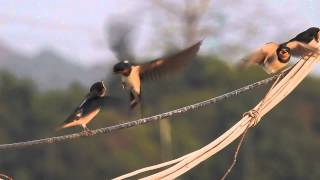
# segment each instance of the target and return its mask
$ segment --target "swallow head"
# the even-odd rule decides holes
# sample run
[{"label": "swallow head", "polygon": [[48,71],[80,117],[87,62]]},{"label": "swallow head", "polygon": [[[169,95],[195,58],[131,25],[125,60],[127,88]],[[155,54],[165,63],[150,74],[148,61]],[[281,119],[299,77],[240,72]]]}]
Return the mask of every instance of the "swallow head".
[{"label": "swallow head", "polygon": [[103,82],[104,81],[100,81],[95,83],[90,87],[90,93],[92,93],[100,97],[103,97],[107,95],[107,90]]},{"label": "swallow head", "polygon": [[114,73],[117,74],[121,74],[125,76],[128,76],[130,74],[131,70],[131,68],[132,64],[128,63],[130,62],[126,60],[124,61],[122,61],[114,65],[113,70]]},{"label": "swallow head", "polygon": [[289,47],[288,47],[284,44],[280,45],[277,49],[277,54],[279,61],[283,63],[287,63],[290,59],[291,55],[291,51]]}]

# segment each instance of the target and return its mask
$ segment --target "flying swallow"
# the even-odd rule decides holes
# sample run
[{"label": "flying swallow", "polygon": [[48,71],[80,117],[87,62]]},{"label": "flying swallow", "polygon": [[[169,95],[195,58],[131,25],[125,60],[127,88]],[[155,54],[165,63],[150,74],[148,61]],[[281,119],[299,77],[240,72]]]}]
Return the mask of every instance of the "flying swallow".
[{"label": "flying swallow", "polygon": [[273,74],[278,72],[282,69],[287,66],[291,57],[291,56],[298,57],[304,56],[310,53],[318,53],[318,49],[312,47],[305,43],[293,40],[294,41],[290,41],[280,44],[278,44],[274,42],[267,43],[257,50],[244,58],[240,65],[240,66],[245,67],[251,66],[251,65],[255,64],[259,65],[269,74]]},{"label": "flying swallow", "polygon": [[102,107],[103,106],[110,101],[111,97],[107,96],[107,90],[103,82],[104,81],[102,81],[94,83],[90,88],[90,91],[85,97],[78,107],[76,108],[72,114],[67,117],[67,118],[57,130],[58,130],[75,126],[81,126],[86,132],[90,132],[91,131],[87,128],[87,124],[98,114]]},{"label": "flying swallow", "polygon": [[297,41],[307,44],[312,47],[314,48],[318,48],[320,39],[320,29],[317,27],[311,27],[295,36],[293,39],[289,40],[290,41],[288,42]]},{"label": "flying swallow", "polygon": [[176,72],[181,69],[189,62],[195,57],[201,45],[202,41],[198,42],[190,47],[170,56],[153,60],[153,61],[141,64],[133,64],[126,60],[118,63],[114,65],[113,70],[115,74],[121,74],[122,86],[123,88],[129,90],[130,94],[130,105],[131,109],[135,107],[141,100],[141,83],[147,79],[156,80],[167,74]]}]

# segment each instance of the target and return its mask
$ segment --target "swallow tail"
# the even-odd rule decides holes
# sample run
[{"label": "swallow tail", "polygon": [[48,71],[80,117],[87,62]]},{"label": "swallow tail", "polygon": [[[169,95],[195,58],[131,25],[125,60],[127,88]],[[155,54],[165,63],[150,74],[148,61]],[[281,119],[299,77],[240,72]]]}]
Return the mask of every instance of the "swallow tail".
[{"label": "swallow tail", "polygon": [[71,122],[72,123],[63,123],[58,126],[55,130],[58,131],[62,129],[67,128],[75,125]]},{"label": "swallow tail", "polygon": [[59,131],[65,127],[61,126],[58,126],[55,130],[55,131]]}]

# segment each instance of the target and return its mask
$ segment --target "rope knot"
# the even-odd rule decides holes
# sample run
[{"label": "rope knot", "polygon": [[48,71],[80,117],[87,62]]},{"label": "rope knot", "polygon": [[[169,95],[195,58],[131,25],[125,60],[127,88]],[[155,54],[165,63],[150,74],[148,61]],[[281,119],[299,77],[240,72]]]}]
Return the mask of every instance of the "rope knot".
[{"label": "rope knot", "polygon": [[243,116],[243,117],[247,116],[251,117],[250,122],[251,123],[250,126],[257,126],[255,125],[259,122],[260,118],[260,115],[258,111],[254,109],[253,109],[249,111],[244,113]]}]

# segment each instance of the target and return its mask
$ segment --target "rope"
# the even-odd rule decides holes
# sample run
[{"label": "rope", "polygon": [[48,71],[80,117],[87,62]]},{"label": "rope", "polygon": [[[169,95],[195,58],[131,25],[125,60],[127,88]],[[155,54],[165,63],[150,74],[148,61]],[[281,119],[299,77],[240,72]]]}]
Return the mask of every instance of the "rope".
[{"label": "rope", "polygon": [[[281,78],[282,76],[283,78],[282,74],[280,74],[270,88],[262,100],[261,100],[257,109],[252,109],[246,112],[242,115],[242,117],[249,116],[251,118],[251,122],[250,127],[252,127],[256,126],[259,121],[260,121],[261,117],[259,113],[260,109],[261,109],[262,105],[265,101],[267,96],[268,96],[271,91],[279,81]],[[284,70],[287,71],[291,69],[291,68]]]},{"label": "rope", "polygon": [[254,89],[267,84],[275,80],[283,74],[288,73],[286,71],[279,74],[263,80],[254,83],[243,87],[225,94],[204,101],[191,105],[187,106],[171,111],[163,113],[149,117],[115,125],[94,130],[92,130],[90,134],[84,132],[76,133],[60,136],[46,138],[42,139],[26,141],[14,143],[6,144],[0,144],[0,150],[14,149],[27,147],[36,145],[45,144],[51,144],[75,139],[79,138],[92,136],[102,134],[106,134],[115,131],[140,125],[148,123],[177,115],[182,114],[189,111],[194,110],[205,107],[211,104],[215,104],[235,96],[237,96],[243,93]]},{"label": "rope", "polygon": [[[209,144],[200,149],[186,155],[181,158],[176,159],[172,164],[176,164],[171,167],[155,174],[146,177],[141,179],[174,179],[178,177],[218,152],[234,141],[236,139],[248,129],[248,127],[252,127],[260,121],[262,117],[284,99],[308,74],[316,63],[320,56],[315,57],[313,56],[308,59],[303,58],[282,78],[277,80],[259,104],[246,114],[243,118],[227,131],[219,137]],[[120,177],[129,177],[131,176],[124,175]],[[117,179],[124,179],[118,177]],[[181,160],[178,162],[176,161]]]},{"label": "rope", "polygon": [[248,116],[252,119],[251,120],[250,126],[253,127],[251,126],[256,126],[259,121],[261,117],[259,113],[260,112],[254,109],[253,109],[249,111],[244,113],[243,116],[243,117]]},{"label": "rope", "polygon": [[257,109],[252,109],[244,113],[242,117],[243,117],[247,116],[251,118],[250,121],[250,122],[247,126],[239,142],[235,151],[233,161],[232,163],[225,173],[221,179],[221,180],[225,180],[225,179],[229,174],[234,166],[235,166],[240,149],[241,145],[242,145],[248,131],[250,127],[255,127],[259,121],[260,121],[261,117],[259,113],[260,109],[261,109],[262,105],[265,101],[266,97],[280,80],[282,76],[280,75],[273,84],[270,88],[269,90],[261,101],[261,102]]},{"label": "rope", "polygon": [[236,163],[237,159],[240,149],[241,145],[242,145],[248,131],[250,127],[250,123],[245,130],[241,138],[234,154],[233,162],[232,163],[223,176],[220,180],[225,180],[225,179],[231,171],[234,166]]}]

